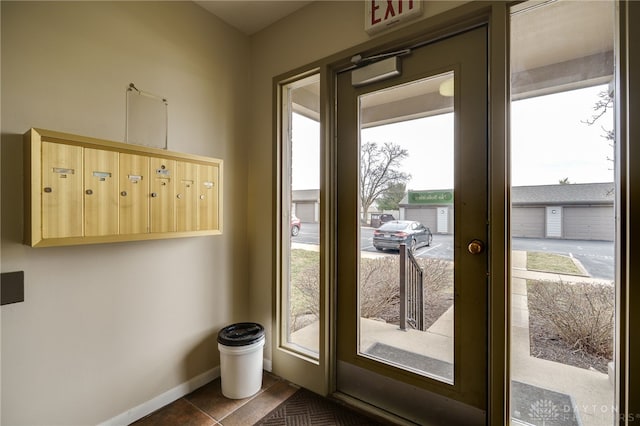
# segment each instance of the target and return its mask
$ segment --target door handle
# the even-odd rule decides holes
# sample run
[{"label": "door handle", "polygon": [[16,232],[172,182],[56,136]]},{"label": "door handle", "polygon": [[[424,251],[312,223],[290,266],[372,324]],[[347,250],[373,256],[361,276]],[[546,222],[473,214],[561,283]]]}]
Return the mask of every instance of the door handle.
[{"label": "door handle", "polygon": [[468,243],[468,252],[473,255],[477,255],[483,252],[484,250],[484,242],[480,240],[476,239],[475,239]]}]

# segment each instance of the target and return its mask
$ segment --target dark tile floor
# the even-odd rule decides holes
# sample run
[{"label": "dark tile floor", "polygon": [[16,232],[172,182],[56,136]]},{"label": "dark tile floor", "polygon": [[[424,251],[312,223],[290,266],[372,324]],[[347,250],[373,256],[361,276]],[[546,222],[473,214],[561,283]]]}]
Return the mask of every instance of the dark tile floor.
[{"label": "dark tile floor", "polygon": [[209,426],[213,425],[234,426],[243,426],[252,425],[270,412],[295,392],[298,388],[287,382],[268,373],[264,373],[262,388],[257,394],[249,398],[234,400],[223,397],[221,390],[221,382],[219,378],[134,423],[135,426],[172,426],[176,425],[187,426]]}]

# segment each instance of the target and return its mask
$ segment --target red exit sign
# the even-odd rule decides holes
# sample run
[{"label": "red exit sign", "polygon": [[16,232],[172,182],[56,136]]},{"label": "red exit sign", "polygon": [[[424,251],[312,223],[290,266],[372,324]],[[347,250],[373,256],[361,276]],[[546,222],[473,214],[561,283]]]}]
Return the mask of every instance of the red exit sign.
[{"label": "red exit sign", "polygon": [[422,12],[422,0],[367,0],[365,10],[365,31],[370,33],[379,31],[407,20],[419,16]]}]

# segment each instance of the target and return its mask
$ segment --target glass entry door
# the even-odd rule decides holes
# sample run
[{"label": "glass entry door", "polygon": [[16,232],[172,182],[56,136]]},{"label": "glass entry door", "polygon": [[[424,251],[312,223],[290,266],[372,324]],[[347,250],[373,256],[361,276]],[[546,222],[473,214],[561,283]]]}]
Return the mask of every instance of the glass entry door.
[{"label": "glass entry door", "polygon": [[487,314],[488,253],[487,150],[487,64],[486,29],[482,27],[437,42],[405,50],[385,63],[367,63],[360,69],[339,73],[337,97],[338,230],[337,279],[337,390],[419,424],[446,420],[470,424],[486,422],[488,349]]}]

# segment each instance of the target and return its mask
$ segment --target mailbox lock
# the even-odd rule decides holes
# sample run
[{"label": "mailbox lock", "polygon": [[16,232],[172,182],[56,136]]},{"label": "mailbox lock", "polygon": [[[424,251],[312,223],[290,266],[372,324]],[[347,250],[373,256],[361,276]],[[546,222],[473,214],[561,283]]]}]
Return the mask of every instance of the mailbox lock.
[{"label": "mailbox lock", "polygon": [[159,195],[155,192],[152,192],[151,195],[151,197],[155,198],[156,197]]},{"label": "mailbox lock", "polygon": [[93,193],[94,192],[90,189],[88,189],[85,191],[87,195],[92,195]]},{"label": "mailbox lock", "polygon": [[50,187],[46,187],[43,189],[45,193],[50,193],[52,192],[52,188]]},{"label": "mailbox lock", "polygon": [[183,195],[182,197],[182,194],[177,194],[177,198],[180,199],[182,199]]},{"label": "mailbox lock", "polygon": [[124,197],[127,196],[127,192],[125,191],[121,191],[120,195]]},{"label": "mailbox lock", "polygon": [[200,197],[200,200],[204,200],[205,199],[205,195],[200,195],[199,199]]}]

